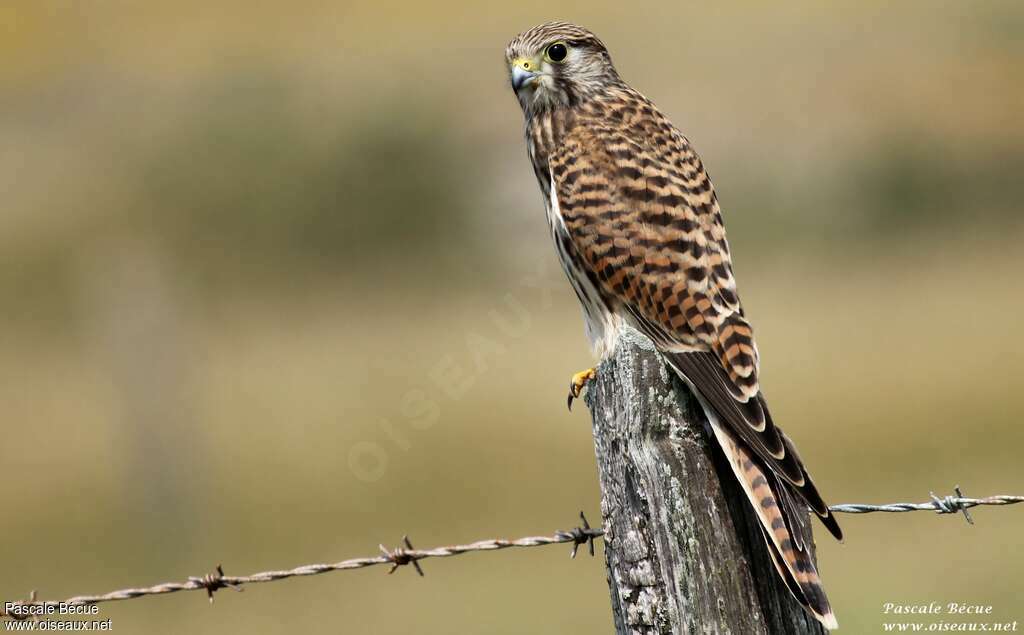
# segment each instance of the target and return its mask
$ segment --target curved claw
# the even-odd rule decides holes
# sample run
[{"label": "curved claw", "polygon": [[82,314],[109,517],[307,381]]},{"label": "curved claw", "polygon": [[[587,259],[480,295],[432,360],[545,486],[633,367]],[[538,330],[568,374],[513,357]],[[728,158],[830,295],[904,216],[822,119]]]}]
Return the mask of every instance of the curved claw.
[{"label": "curved claw", "polygon": [[573,401],[581,395],[583,390],[587,383],[596,377],[596,368],[590,368],[573,375],[570,384],[569,393],[567,401],[567,407],[571,412]]}]

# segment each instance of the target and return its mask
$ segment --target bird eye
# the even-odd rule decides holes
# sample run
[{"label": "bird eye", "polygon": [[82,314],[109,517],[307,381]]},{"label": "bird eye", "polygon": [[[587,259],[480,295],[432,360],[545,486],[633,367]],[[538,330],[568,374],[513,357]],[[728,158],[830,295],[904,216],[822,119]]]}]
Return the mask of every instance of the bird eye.
[{"label": "bird eye", "polygon": [[546,55],[549,60],[553,62],[561,62],[567,57],[567,48],[564,43],[558,42],[549,46],[546,51]]}]

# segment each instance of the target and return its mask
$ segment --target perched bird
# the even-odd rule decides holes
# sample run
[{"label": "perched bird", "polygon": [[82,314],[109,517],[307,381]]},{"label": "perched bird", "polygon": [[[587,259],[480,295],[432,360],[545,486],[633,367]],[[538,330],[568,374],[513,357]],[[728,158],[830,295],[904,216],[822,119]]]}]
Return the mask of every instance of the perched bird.
[{"label": "perched bird", "polygon": [[[812,538],[803,507],[808,506],[838,540],[843,536],[838,524],[815,487],[790,439],[774,424],[759,385],[759,358],[751,327],[740,304],[718,200],[706,170],[687,138],[645,97],[622,81],[604,44],[589,30],[564,22],[550,22],[525,31],[512,40],[505,51],[511,82],[525,116],[528,154],[541,189],[557,254],[582,306],[588,336],[595,354],[602,359],[613,351],[622,326],[629,326],[647,335],[702,404],[715,436],[758,517],[775,567],[796,599],[829,629],[837,625],[808,548]],[[592,369],[574,375],[570,388],[569,405],[596,372]]]}]

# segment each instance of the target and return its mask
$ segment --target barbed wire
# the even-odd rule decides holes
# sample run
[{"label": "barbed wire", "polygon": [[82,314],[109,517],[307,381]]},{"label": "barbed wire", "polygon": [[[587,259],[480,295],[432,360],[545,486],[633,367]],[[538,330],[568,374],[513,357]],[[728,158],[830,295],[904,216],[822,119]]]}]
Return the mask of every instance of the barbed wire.
[{"label": "barbed wire", "polygon": [[877,512],[900,513],[915,511],[934,511],[940,514],[945,514],[962,512],[970,525],[974,523],[968,509],[978,506],[997,506],[1014,504],[1024,502],[1024,497],[1020,496],[999,495],[978,499],[964,497],[959,486],[953,488],[957,496],[948,496],[940,498],[931,492],[931,501],[924,503],[894,503],[883,505],[851,504],[833,505],[829,509],[834,512],[857,514]]},{"label": "barbed wire", "polygon": [[[388,574],[392,574],[399,567],[411,564],[420,576],[425,575],[418,561],[426,559],[450,557],[473,552],[533,547],[556,544],[573,543],[570,557],[575,558],[580,545],[587,544],[590,556],[595,554],[594,540],[604,535],[603,529],[591,527],[584,514],[580,512],[581,525],[569,530],[560,530],[549,536],[530,536],[512,540],[497,539],[483,540],[467,544],[443,546],[430,549],[415,549],[407,536],[403,537],[402,546],[391,550],[379,544],[381,555],[346,560],[330,564],[309,564],[286,570],[266,571],[245,576],[226,576],[221,565],[217,565],[215,572],[199,577],[190,577],[184,582],[168,582],[148,587],[123,589],[100,595],[79,595],[60,601],[37,601],[35,591],[31,592],[28,600],[13,602],[0,607],[0,617],[22,620],[34,617],[45,607],[64,605],[89,605],[185,591],[205,590],[212,604],[216,590],[227,588],[242,592],[244,585],[277,581],[291,578],[318,575],[330,572],[365,568],[385,564],[391,564]],[[893,503],[881,505],[845,504],[830,506],[833,512],[858,514],[878,512],[899,513],[914,511],[933,511],[939,514],[963,512],[968,522],[974,524],[967,510],[977,506],[1001,506],[1024,502],[1024,496],[1001,495],[978,499],[964,497],[958,485],[953,496],[939,497],[931,492],[931,501],[922,503]]]},{"label": "barbed wire", "polygon": [[199,577],[190,577],[184,582],[169,582],[143,588],[129,588],[98,595],[75,596],[62,601],[39,601],[35,599],[36,592],[32,591],[28,601],[14,602],[10,612],[6,606],[0,608],[0,616],[19,620],[33,617],[28,607],[40,607],[64,605],[87,605],[131,599],[147,596],[205,589],[212,604],[214,591],[229,587],[241,592],[244,585],[282,580],[290,578],[317,575],[330,572],[364,568],[384,564],[391,564],[389,575],[402,565],[413,564],[420,576],[425,574],[417,561],[425,559],[449,557],[477,551],[492,551],[520,547],[530,547],[573,542],[571,557],[575,558],[580,545],[588,543],[591,557],[595,553],[594,540],[604,534],[603,529],[591,527],[584,514],[580,512],[581,525],[567,531],[560,530],[549,536],[530,536],[513,540],[493,539],[421,550],[414,549],[407,535],[401,540],[405,546],[390,550],[379,544],[380,556],[350,559],[331,564],[309,564],[287,570],[267,571],[244,576],[229,576],[224,574],[222,565],[216,566],[216,572]]}]

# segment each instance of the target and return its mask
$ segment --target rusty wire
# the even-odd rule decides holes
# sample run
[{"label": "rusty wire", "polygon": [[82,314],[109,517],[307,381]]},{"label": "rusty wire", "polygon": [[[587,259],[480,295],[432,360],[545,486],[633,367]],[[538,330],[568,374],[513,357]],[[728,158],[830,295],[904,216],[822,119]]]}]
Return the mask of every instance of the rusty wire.
[{"label": "rusty wire", "polygon": [[[241,592],[243,585],[276,581],[290,578],[317,575],[330,572],[364,568],[384,564],[392,564],[389,574],[402,565],[413,564],[420,576],[424,574],[418,562],[423,559],[449,557],[477,551],[492,551],[518,547],[530,547],[573,542],[572,558],[581,544],[589,543],[590,555],[594,554],[593,540],[603,535],[603,529],[591,528],[581,511],[582,526],[566,531],[558,531],[549,536],[529,536],[513,540],[493,539],[421,550],[413,549],[408,537],[402,538],[405,546],[390,550],[381,545],[381,556],[349,559],[331,564],[309,564],[286,570],[267,571],[244,576],[226,576],[221,565],[216,566],[216,572],[199,577],[190,577],[184,582],[168,582],[148,587],[123,589],[100,595],[84,595],[72,597],[62,601],[36,601],[34,590],[29,600],[15,603],[19,607],[44,607],[48,605],[88,605],[184,591],[205,590],[212,603],[214,591],[224,588],[232,588]],[[7,612],[0,606],[0,617],[23,619],[31,616],[23,612]]]},{"label": "rusty wire", "polygon": [[[467,544],[436,547],[431,549],[414,549],[407,536],[402,538],[404,546],[391,550],[380,544],[381,555],[346,560],[330,564],[309,564],[285,570],[266,571],[245,576],[229,576],[224,574],[222,566],[217,564],[216,572],[199,577],[190,577],[184,582],[168,582],[148,587],[123,589],[100,595],[80,595],[61,601],[38,601],[34,590],[27,601],[14,602],[15,610],[10,613],[0,606],[0,617],[22,620],[32,616],[18,608],[64,605],[89,605],[185,591],[205,590],[212,604],[215,591],[225,588],[242,591],[244,585],[277,581],[295,577],[313,576],[335,571],[358,569],[390,563],[389,575],[401,566],[412,564],[420,576],[425,575],[418,561],[430,558],[444,558],[472,552],[532,547],[573,542],[571,557],[575,558],[579,547],[587,542],[590,555],[594,556],[594,540],[604,535],[603,529],[591,527],[581,511],[581,525],[568,531],[560,530],[549,536],[530,536],[512,540],[497,539],[483,540]],[[968,522],[974,522],[966,510],[976,506],[1000,506],[1024,502],[1024,496],[994,496],[978,499],[964,497],[957,485],[956,496],[937,497],[933,492],[930,501],[923,503],[896,503],[881,505],[851,504],[835,505],[829,508],[834,512],[859,514],[877,512],[899,513],[913,511],[933,511],[940,514],[963,512]]]}]

